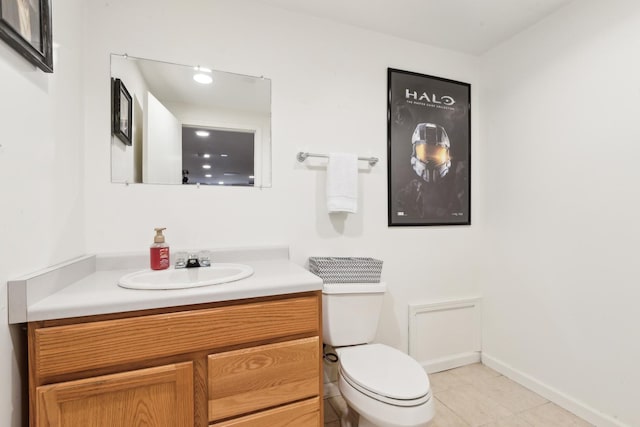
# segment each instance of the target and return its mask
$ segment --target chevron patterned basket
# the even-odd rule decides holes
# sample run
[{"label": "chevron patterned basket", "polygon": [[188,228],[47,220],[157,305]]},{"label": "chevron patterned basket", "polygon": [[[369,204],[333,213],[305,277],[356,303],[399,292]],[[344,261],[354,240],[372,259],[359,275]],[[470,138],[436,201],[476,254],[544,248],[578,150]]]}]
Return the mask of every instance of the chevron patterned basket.
[{"label": "chevron patterned basket", "polygon": [[381,273],[383,261],[372,258],[354,257],[309,257],[309,270],[316,275],[323,279],[323,283],[376,283],[380,282]]}]

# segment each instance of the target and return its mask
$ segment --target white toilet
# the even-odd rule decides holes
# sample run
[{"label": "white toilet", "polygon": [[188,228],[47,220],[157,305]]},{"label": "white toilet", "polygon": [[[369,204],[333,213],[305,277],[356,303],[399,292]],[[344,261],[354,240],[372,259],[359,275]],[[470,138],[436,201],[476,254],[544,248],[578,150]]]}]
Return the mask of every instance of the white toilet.
[{"label": "white toilet", "polygon": [[368,344],[374,339],[386,286],[384,283],[368,283],[364,284],[323,284],[323,330],[324,342],[334,347],[339,358],[339,389],[349,408],[350,413],[341,419],[342,427],[356,427],[353,423],[353,410],[359,415],[358,427],[425,427],[434,415],[434,405],[427,374],[417,361],[401,351],[382,344]]}]

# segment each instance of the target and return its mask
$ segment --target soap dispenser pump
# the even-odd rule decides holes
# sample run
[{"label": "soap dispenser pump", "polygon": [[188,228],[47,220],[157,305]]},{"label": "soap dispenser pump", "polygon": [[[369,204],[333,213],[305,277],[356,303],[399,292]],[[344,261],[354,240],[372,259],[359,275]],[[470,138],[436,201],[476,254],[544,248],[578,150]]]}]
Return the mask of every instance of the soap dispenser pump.
[{"label": "soap dispenser pump", "polygon": [[156,234],[154,238],[154,242],[150,248],[150,265],[151,269],[156,270],[160,270],[167,269],[170,264],[170,252],[168,244],[165,241],[165,237],[162,232],[167,228],[155,228]]}]

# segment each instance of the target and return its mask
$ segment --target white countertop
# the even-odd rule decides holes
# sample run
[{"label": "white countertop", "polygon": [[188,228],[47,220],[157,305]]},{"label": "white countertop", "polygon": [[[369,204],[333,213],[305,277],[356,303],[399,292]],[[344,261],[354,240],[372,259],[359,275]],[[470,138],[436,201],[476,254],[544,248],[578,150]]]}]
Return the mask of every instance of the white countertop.
[{"label": "white countertop", "polygon": [[[269,252],[262,260],[256,251],[249,254],[237,253],[230,257],[227,251],[224,258],[215,252],[212,259],[223,258],[226,262],[231,260],[249,265],[254,269],[253,275],[239,281],[195,288],[174,290],[132,290],[118,286],[118,279],[124,275],[145,268],[116,268],[120,265],[127,267],[143,259],[140,255],[124,259],[128,262],[118,262],[118,257],[113,256],[103,259],[91,257],[85,257],[9,283],[10,323],[17,323],[148,309],[233,300],[320,290],[322,289],[322,280],[300,266],[290,261],[286,250],[286,257],[281,256],[284,251]],[[82,263],[81,273],[64,274],[65,269],[73,268],[78,269]],[[69,276],[70,280],[66,283],[59,276]],[[50,284],[57,281],[57,285]]]}]

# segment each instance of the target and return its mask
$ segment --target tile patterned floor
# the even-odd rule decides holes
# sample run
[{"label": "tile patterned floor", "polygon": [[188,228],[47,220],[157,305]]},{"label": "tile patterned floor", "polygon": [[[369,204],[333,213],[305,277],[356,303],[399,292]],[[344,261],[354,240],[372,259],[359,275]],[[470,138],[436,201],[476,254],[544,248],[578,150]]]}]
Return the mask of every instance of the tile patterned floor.
[{"label": "tile patterned floor", "polygon": [[[429,375],[433,394],[434,394],[436,415],[428,427],[588,427],[592,425],[487,367],[481,364],[474,364]],[[325,427],[340,427],[339,417],[346,411],[346,405],[342,397],[338,396],[325,399]]]}]

